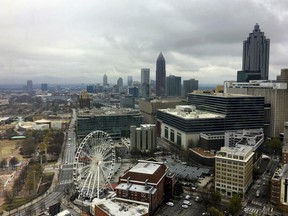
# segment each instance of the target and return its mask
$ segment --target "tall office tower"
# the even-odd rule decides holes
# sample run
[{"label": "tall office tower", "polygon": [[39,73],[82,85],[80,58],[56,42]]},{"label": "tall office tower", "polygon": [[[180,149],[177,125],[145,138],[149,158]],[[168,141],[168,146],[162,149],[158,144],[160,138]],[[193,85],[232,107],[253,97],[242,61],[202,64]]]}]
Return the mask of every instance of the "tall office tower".
[{"label": "tall office tower", "polygon": [[183,95],[186,97],[188,93],[192,93],[194,90],[198,90],[198,80],[192,79],[188,80],[183,80]]},{"label": "tall office tower", "polygon": [[48,91],[48,84],[44,83],[42,84],[41,85],[41,91]]},{"label": "tall office tower", "polygon": [[166,95],[169,96],[181,96],[181,77],[173,76],[175,75],[171,75],[167,77],[166,78]]},{"label": "tall office tower", "polygon": [[117,83],[118,88],[119,87],[123,87],[123,80],[120,76],[120,78],[118,78]]},{"label": "tall office tower", "polygon": [[133,86],[133,77],[132,76],[128,76],[127,79],[127,85],[129,86]]},{"label": "tall office tower", "polygon": [[103,86],[108,85],[108,78],[106,74],[104,74],[103,79]]},{"label": "tall office tower", "polygon": [[249,37],[243,43],[243,52],[242,67],[242,71],[238,71],[237,78],[237,82],[246,82],[252,79],[263,80],[268,80],[269,74],[269,57],[270,43],[270,39],[266,39],[263,31],[262,33],[257,23],[255,24],[253,32],[249,34]]},{"label": "tall office tower", "polygon": [[148,68],[142,68],[141,71],[141,84],[145,84],[143,83],[149,84],[150,82],[150,69]]},{"label": "tall office tower", "polygon": [[157,96],[161,96],[165,95],[166,91],[166,65],[164,57],[162,53],[163,52],[161,52],[158,57],[156,61],[156,94]]},{"label": "tall office tower", "polygon": [[141,71],[141,96],[144,98],[149,98],[150,96],[150,69],[148,68],[142,68]]},{"label": "tall office tower", "polygon": [[26,89],[27,87],[27,92],[33,92],[33,84],[32,80],[27,80],[27,85]]}]

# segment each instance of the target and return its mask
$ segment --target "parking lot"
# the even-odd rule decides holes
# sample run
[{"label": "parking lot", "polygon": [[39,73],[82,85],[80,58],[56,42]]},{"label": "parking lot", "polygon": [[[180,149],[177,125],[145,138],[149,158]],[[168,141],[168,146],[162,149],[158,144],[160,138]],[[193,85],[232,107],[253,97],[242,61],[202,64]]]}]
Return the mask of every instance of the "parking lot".
[{"label": "parking lot", "polygon": [[169,206],[164,204],[163,206],[159,208],[155,215],[160,216],[169,216],[173,215],[188,216],[192,216],[190,215],[197,216],[201,216],[204,211],[205,213],[205,209],[203,204],[198,202],[195,202],[195,197],[192,196],[189,200],[191,202],[191,206],[187,206],[189,207],[186,209],[182,207],[182,205],[185,199],[183,195],[179,200],[173,199],[172,201],[174,204],[174,206]]}]

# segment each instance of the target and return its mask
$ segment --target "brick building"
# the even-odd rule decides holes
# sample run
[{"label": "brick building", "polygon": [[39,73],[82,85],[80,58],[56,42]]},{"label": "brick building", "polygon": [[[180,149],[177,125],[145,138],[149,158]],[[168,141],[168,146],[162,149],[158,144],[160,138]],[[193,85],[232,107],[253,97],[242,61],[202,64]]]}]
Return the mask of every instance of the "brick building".
[{"label": "brick building", "polygon": [[152,213],[165,201],[172,197],[174,193],[175,178],[175,174],[170,172],[168,167],[162,162],[150,161],[139,160],[137,164],[129,170],[121,177],[119,179],[119,185],[115,188],[117,197],[125,199],[138,201],[146,203],[149,203],[149,212]]}]

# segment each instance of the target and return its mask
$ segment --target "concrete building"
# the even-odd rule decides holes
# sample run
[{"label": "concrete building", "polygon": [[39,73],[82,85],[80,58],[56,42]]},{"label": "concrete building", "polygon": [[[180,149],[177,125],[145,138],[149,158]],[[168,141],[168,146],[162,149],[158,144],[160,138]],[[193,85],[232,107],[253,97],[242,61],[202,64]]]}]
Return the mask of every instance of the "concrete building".
[{"label": "concrete building", "polygon": [[95,130],[102,130],[108,133],[114,139],[119,139],[122,137],[128,137],[130,134],[130,126],[135,124],[138,128],[142,124],[143,118],[138,110],[128,109],[123,109],[103,107],[99,109],[93,109],[89,111],[89,113],[79,110],[77,115],[76,132],[77,136],[81,138],[85,137],[86,135]]},{"label": "concrete building", "polygon": [[165,201],[173,197],[174,192],[175,178],[175,174],[170,172],[168,167],[162,162],[152,161],[145,161],[139,160],[137,164],[125,173],[119,179],[119,184],[115,189],[117,197],[125,199],[138,201],[142,202],[149,203],[149,212],[154,213],[157,208]]},{"label": "concrete building", "polygon": [[279,133],[283,133],[284,129],[284,122],[288,121],[288,112],[285,110],[288,106],[288,94],[287,83],[272,82],[270,81],[266,82],[262,81],[252,81],[243,83],[231,82],[224,82],[224,92],[228,94],[242,94],[249,95],[260,96],[264,97],[265,103],[265,113],[263,118],[264,120],[264,132],[265,136],[274,137],[279,137]]},{"label": "concrete building", "polygon": [[193,79],[189,79],[191,80],[183,80],[183,96],[186,97],[188,93],[192,93],[194,90],[198,90],[198,82],[200,81]]},{"label": "concrete building", "polygon": [[161,51],[156,61],[156,96],[161,97],[165,96],[166,90],[166,63],[163,55]]},{"label": "concrete building", "polygon": [[149,151],[153,151],[155,150],[157,146],[156,139],[156,125],[145,124],[141,124],[140,127],[137,128],[136,126],[130,126],[130,139],[131,145],[130,147],[131,151],[139,150],[140,151],[144,151],[148,150]]},{"label": "concrete building", "polygon": [[179,98],[164,98],[160,100],[139,100],[139,107],[141,114],[143,117],[143,123],[148,124],[156,124],[157,120],[156,114],[158,109],[175,108],[176,105],[184,105],[187,103]]},{"label": "concrete building", "polygon": [[222,195],[226,196],[231,197],[236,193],[240,193],[244,194],[246,192],[253,180],[253,152],[251,146],[246,146],[226,147],[226,146],[221,148],[221,150],[216,153],[215,160],[215,190],[219,191]]},{"label": "concrete building", "polygon": [[191,105],[181,106],[177,105],[174,109],[170,108],[166,109],[158,109],[157,114],[157,130],[161,130],[159,136],[164,139],[174,144],[180,148],[184,149],[188,149],[190,147],[195,147],[199,141],[199,135],[201,132],[214,131],[224,131],[225,125],[225,115],[196,109],[196,107]]},{"label": "concrete building", "polygon": [[169,75],[171,76],[166,77],[166,96],[181,96],[181,77],[176,76],[172,75]]},{"label": "concrete building", "polygon": [[237,77],[237,81],[239,82],[243,82],[247,81],[247,80],[243,80],[243,76],[244,78],[246,72],[246,79],[248,78],[248,81],[252,79],[258,78],[262,80],[268,80],[269,74],[269,60],[270,44],[270,40],[265,38],[264,32],[261,32],[261,31],[257,22],[252,33],[250,33],[248,38],[243,43],[243,48],[242,71],[239,71]]},{"label": "concrete building", "polygon": [[288,69],[281,69],[281,71],[280,75],[277,75],[276,81],[282,83],[288,83]]},{"label": "concrete building", "polygon": [[120,76],[117,81],[117,85],[119,88],[123,87],[123,80]]}]

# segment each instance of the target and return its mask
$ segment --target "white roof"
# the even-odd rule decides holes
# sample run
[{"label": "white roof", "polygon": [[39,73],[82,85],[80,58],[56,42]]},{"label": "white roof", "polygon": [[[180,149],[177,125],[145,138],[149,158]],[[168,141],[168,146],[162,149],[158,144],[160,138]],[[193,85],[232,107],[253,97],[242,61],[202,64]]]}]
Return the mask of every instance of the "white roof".
[{"label": "white roof", "polygon": [[151,174],[151,175],[155,173],[155,172],[160,166],[159,164],[149,163],[150,162],[144,163],[141,162],[139,163],[130,169],[129,172],[133,172],[147,174]]},{"label": "white roof", "polygon": [[144,193],[153,194],[158,190],[151,186],[148,186],[148,189],[145,189],[145,185],[132,184],[122,183],[120,184],[116,187],[116,189],[125,190],[129,189],[129,191],[139,192]]},{"label": "white roof", "polygon": [[139,216],[147,214],[149,211],[149,205],[150,204],[141,202],[130,200],[123,199],[117,198],[113,198],[115,199],[94,199],[91,203],[93,209],[96,204],[98,206],[105,211],[110,215],[114,215],[129,216],[133,215],[134,216]]}]

